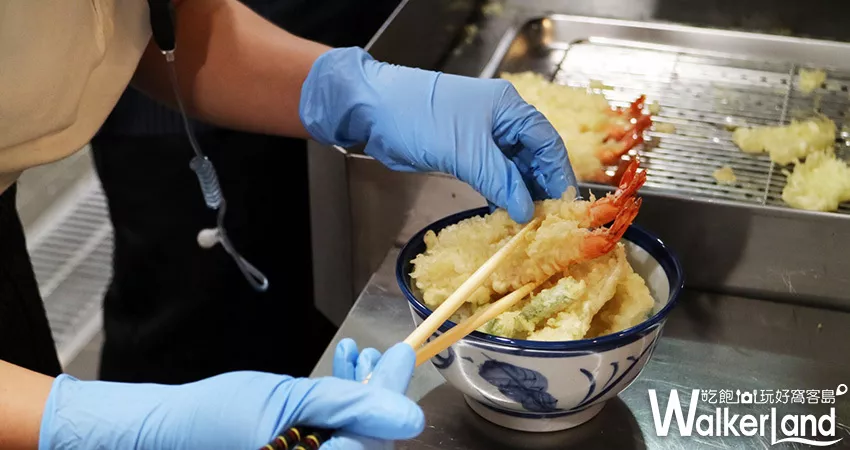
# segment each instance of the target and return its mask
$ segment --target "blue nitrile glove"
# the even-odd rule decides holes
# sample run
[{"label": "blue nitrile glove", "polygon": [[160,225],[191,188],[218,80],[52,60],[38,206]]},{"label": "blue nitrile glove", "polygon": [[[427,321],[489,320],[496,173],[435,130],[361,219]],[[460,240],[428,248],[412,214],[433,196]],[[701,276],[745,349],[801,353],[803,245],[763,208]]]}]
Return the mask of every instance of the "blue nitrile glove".
[{"label": "blue nitrile glove", "polygon": [[415,354],[410,346],[403,344],[388,350],[375,367],[369,385],[333,377],[313,379],[299,378],[254,372],[234,372],[183,385],[130,384],[95,381],[80,381],[64,374],[57,378],[49,395],[41,425],[39,449],[201,449],[253,450],[263,447],[281,431],[292,425],[313,426],[339,430],[343,436],[330,439],[322,448],[330,450],[361,450],[364,446],[346,436],[366,436],[383,442],[416,437],[424,428],[424,415],[418,406],[403,395],[413,371]]},{"label": "blue nitrile glove", "polygon": [[521,98],[508,81],[499,79],[479,79],[397,66],[376,61],[359,47],[328,50],[315,62],[302,87],[299,113],[303,124],[312,137],[320,143],[347,147],[364,143],[366,153],[396,171],[436,171],[450,174],[469,184],[489,201],[507,210],[515,221],[524,223],[531,219],[533,212],[532,199],[559,198],[575,180],[562,139],[544,116]]},{"label": "blue nitrile glove", "polygon": [[[404,343],[397,344],[389,349],[383,357],[380,352],[373,348],[368,348],[360,352],[354,340],[346,338],[341,340],[336,346],[333,365],[333,376],[347,380],[362,382],[370,373],[369,384],[379,383],[383,385],[390,381],[397,383],[387,387],[397,392],[405,392],[410,378],[396,378],[392,380],[385,377],[376,380],[376,374],[380,372],[389,373],[395,372],[408,374],[407,370],[388,370],[384,365],[398,358],[386,358],[402,348],[409,355],[411,365],[415,364],[415,353],[409,345]],[[329,444],[335,444],[334,449],[382,450],[393,449],[392,442],[373,438],[360,436],[347,432],[340,432],[333,437]],[[398,363],[391,363],[395,367]]]},{"label": "blue nitrile glove", "polygon": [[[367,348],[360,352],[355,341],[349,338],[345,338],[338,343],[335,349],[333,365],[333,376],[344,379],[361,382],[371,373],[377,363],[381,358],[381,353],[373,348]],[[415,352],[414,354],[414,363],[415,361]]]}]

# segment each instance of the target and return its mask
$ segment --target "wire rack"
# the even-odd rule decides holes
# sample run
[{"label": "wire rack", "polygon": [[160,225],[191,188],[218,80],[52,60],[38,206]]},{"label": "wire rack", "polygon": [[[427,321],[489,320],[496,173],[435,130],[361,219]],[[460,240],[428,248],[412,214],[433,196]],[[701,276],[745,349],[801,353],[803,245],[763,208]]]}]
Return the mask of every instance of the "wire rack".
[{"label": "wire rack", "polygon": [[[850,75],[827,70],[827,81],[812,93],[804,94],[798,88],[798,71],[802,66],[791,63],[761,61],[730,56],[692,53],[678,49],[647,48],[627,43],[598,39],[574,43],[564,49],[552,81],[574,87],[587,87],[594,80],[607,85],[603,92],[613,105],[625,106],[642,94],[647,95],[647,103],[658,102],[661,111],[653,117],[656,124],[648,133],[647,144],[631,152],[640,156],[642,165],[647,171],[646,187],[658,191],[686,196],[729,200],[758,205],[787,206],[780,198],[786,180],[782,168],[772,163],[767,155],[745,154],[732,141],[732,130],[736,127],[787,124],[791,119],[810,117],[817,108],[842,128],[850,103],[848,92]],[[725,166],[732,167],[737,179],[734,184],[719,184],[712,173]],[[657,124],[666,123],[676,128],[674,133],[659,132]],[[838,212],[850,215],[850,204],[842,204]],[[839,152],[845,151],[844,145],[836,145]]]}]

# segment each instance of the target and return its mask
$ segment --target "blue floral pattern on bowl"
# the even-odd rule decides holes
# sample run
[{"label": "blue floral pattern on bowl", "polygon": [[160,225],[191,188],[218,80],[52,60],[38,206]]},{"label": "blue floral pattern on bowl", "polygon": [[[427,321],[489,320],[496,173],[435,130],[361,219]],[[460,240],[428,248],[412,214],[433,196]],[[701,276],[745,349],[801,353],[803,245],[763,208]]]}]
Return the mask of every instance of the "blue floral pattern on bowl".
[{"label": "blue floral pattern on bowl", "polygon": [[[442,370],[448,369],[454,362],[456,358],[456,354],[453,348],[449,347],[444,353],[446,353],[446,356],[442,356],[442,354],[438,354],[433,357],[431,361],[435,368]],[[426,341],[429,342],[437,336],[433,335]]]},{"label": "blue floral pattern on bowl", "polygon": [[510,399],[522,405],[524,409],[531,412],[546,413],[559,411],[556,406],[558,402],[548,391],[548,380],[544,375],[534,370],[520,367],[510,363],[499,361],[484,355],[486,359],[479,367],[478,372],[479,376],[498,389],[498,391]]}]

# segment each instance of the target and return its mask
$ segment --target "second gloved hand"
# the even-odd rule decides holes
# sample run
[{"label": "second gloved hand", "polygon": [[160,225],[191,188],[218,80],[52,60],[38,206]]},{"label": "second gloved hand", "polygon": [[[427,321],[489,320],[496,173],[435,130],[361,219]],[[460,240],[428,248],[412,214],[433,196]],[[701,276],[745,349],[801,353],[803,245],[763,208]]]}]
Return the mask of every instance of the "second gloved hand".
[{"label": "second gloved hand", "polygon": [[234,372],[183,385],[132,384],[77,380],[64,374],[55,380],[43,414],[39,443],[39,450],[80,448],[95,449],[259,449],[272,440],[276,434],[293,425],[312,426],[340,431],[323,446],[323,450],[364,450],[363,442],[383,443],[417,436],[425,426],[421,408],[403,395],[414,368],[415,354],[410,346],[401,343],[387,351],[375,366],[369,385],[333,377],[308,379],[253,372]]},{"label": "second gloved hand", "polygon": [[338,343],[335,349],[333,364],[333,376],[338,378],[355,381],[363,382],[366,378],[374,369],[376,365],[381,359],[381,353],[373,348],[367,348],[360,352],[355,341],[349,338],[345,338]]},{"label": "second gloved hand", "polygon": [[[369,384],[386,383],[386,380],[376,379],[374,374],[388,370],[380,368],[389,363],[399,365],[391,361],[399,359],[391,356],[402,348],[406,351],[410,351],[411,358],[415,363],[415,354],[409,345],[402,343],[396,345],[388,350],[386,354],[382,356],[380,352],[373,348],[366,348],[361,352],[358,348],[356,342],[351,339],[347,338],[342,340],[336,345],[333,363],[333,376],[342,379],[356,381],[362,383],[370,374]],[[334,448],[342,449],[371,450],[385,450],[393,448],[391,441],[381,440],[357,435],[343,431],[336,434],[329,444],[334,444]],[[404,390],[397,391],[403,393],[406,388],[406,383]],[[397,383],[401,380],[397,379],[393,381]],[[396,370],[394,372],[408,372]]]},{"label": "second gloved hand", "polygon": [[507,210],[514,220],[523,223],[531,220],[534,200],[560,197],[575,180],[562,139],[545,117],[521,98],[511,84],[505,80],[469,78],[377,62],[360,48],[344,48],[327,51],[314,64],[302,88],[300,116],[307,131],[319,142],[344,146],[366,143],[365,152],[390,168],[399,171],[437,171],[450,174],[469,184],[490,202]]}]

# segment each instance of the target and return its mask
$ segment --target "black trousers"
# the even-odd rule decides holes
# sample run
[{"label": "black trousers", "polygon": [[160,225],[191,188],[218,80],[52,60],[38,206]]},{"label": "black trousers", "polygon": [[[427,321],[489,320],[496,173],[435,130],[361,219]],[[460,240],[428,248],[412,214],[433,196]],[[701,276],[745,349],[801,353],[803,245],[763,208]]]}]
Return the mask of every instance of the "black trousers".
[{"label": "black trousers", "polygon": [[335,327],[313,306],[311,273],[309,211],[305,141],[219,130],[199,135],[200,145],[216,167],[227,203],[226,229],[236,249],[270,279],[270,289],[263,294],[253,290],[220,244],[209,250],[197,246],[198,231],[215,226],[215,213],[207,208],[189,162],[193,154],[185,135],[154,137],[96,137],[92,142],[94,162],[105,191],[115,232],[114,275],[104,301],[104,342],[100,372],[101,378],[114,381],[183,383],[234,370],[256,370],[300,376],[308,375],[335,333]]},{"label": "black trousers", "polygon": [[16,184],[0,194],[0,359],[51,376],[58,376],[61,372],[61,368],[36,280],[27,250],[25,236],[16,210]]}]

